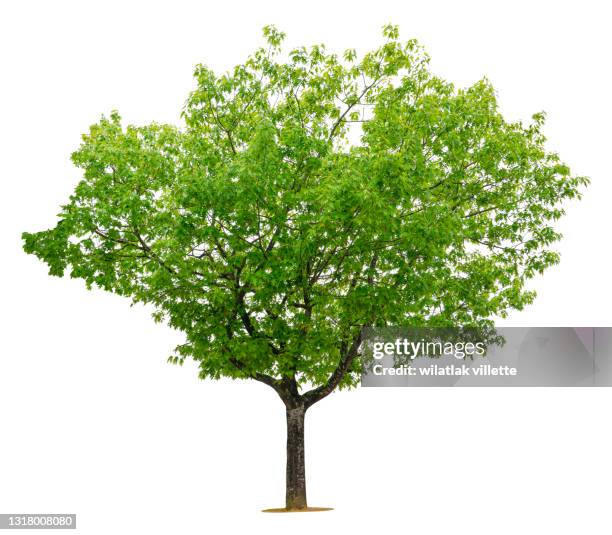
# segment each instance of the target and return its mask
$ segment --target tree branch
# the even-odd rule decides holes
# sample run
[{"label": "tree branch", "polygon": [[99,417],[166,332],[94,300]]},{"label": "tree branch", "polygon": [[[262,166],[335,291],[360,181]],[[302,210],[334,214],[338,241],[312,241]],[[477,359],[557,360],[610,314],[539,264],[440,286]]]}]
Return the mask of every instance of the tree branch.
[{"label": "tree branch", "polygon": [[359,333],[355,338],[341,360],[338,366],[331,375],[326,383],[303,394],[302,397],[307,408],[322,399],[331,393],[339,384],[350,368],[355,358],[358,354],[359,347],[362,341],[362,328]]}]

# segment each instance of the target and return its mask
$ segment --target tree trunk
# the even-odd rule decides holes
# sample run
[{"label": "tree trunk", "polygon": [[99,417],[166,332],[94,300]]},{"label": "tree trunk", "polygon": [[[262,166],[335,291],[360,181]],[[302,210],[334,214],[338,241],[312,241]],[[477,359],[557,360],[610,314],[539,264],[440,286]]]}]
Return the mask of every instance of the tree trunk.
[{"label": "tree trunk", "polygon": [[286,477],[286,509],[302,509],[307,508],[305,470],[304,437],[304,425],[306,408],[302,405],[295,407],[286,409],[287,429],[287,454]]}]

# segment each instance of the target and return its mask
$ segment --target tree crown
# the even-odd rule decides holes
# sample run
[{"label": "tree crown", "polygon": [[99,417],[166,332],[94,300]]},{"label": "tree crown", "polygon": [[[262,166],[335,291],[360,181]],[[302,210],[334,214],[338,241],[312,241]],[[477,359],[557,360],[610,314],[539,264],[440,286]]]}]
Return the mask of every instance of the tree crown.
[{"label": "tree crown", "polygon": [[353,49],[339,57],[320,45],[282,51],[283,34],[271,26],[264,29],[266,44],[230,72],[219,76],[201,64],[195,68],[196,86],[184,104],[182,127],[156,124],[123,127],[116,111],[92,126],[71,159],[84,175],[60,215],[56,228],[23,235],[25,250],[48,263],[52,276],[65,274],[154,307],[156,319],[184,332],[186,339],[169,360],[181,364],[188,356],[198,361],[202,377],[254,378],[273,386],[285,400],[298,395],[303,384],[315,385],[304,397],[312,403],[337,388],[356,384],[360,367],[358,349],[362,327],[395,325],[480,326],[532,301],[535,294],[525,289],[525,281],[559,260],[551,246],[560,236],[551,225],[563,214],[563,201],[577,197],[588,179],[573,176],[556,154],[546,151],[542,129],[544,114],[535,114],[531,125],[505,121],[498,109],[494,90],[485,79],[461,90],[429,72],[427,56],[415,40],[401,41],[396,26],[385,26],[383,45],[359,58]]}]

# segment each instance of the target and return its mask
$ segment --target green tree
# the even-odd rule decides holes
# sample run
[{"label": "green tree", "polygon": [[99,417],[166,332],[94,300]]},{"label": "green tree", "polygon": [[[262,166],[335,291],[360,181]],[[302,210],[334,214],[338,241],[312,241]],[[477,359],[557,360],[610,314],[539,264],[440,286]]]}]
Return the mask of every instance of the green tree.
[{"label": "green tree", "polygon": [[185,341],[168,360],[179,364],[189,357],[198,362],[201,378],[255,379],[274,389],[286,406],[287,433],[286,509],[305,509],[304,418],[308,408],[338,388],[354,387],[360,379],[362,329],[391,325],[482,326],[532,301],[535,295],[524,287],[527,280],[559,260],[550,246],[561,237],[551,225],[563,214],[562,202],[579,196],[588,179],[571,175],[567,166],[544,148],[543,114],[535,114],[529,125],[505,121],[498,110],[494,90],[485,79],[461,90],[428,71],[428,57],[414,40],[400,41],[397,26],[385,26],[382,46],[362,56],[349,49],[340,57],[319,46],[282,51],[283,34],[271,26],[264,29],[266,44],[230,72],[219,76],[201,64],[195,68],[196,86],[184,106],[182,127],[157,124],[123,127],[116,111],[91,127],[71,159],[84,173],[53,229],[23,234],[24,249],[48,263],[52,275],[83,279],[88,287],[95,286],[153,306],[155,318],[185,333]]}]

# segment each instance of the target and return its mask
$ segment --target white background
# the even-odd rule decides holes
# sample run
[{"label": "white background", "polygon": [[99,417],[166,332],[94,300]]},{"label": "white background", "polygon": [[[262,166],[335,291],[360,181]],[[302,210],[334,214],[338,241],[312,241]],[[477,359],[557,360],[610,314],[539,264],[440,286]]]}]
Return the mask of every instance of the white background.
[{"label": "white background", "polygon": [[327,533],[537,533],[610,533],[611,425],[612,389],[365,389],[333,395],[310,410],[306,428],[309,504],[336,508],[328,513],[265,515],[258,509],[284,505],[284,410],[274,393],[261,384],[199,381],[193,366],[173,367],[165,359],[182,336],[150,320],[149,311],[99,291],[87,292],[80,281],[47,277],[47,266],[21,251],[20,232],[46,229],[80,177],[68,159],[88,126],[116,107],[128,123],[179,122],[179,111],[192,85],[192,65],[202,61],[220,72],[243,60],[260,42],[260,28],[272,22],[288,33],[289,46],[322,42],[339,52],[351,46],[363,51],[379,44],[382,23],[399,23],[404,38],[417,37],[432,56],[432,70],[464,87],[486,74],[497,88],[502,109],[509,119],[528,119],[533,112],[546,109],[548,142],[577,173],[590,176],[593,182],[582,202],[571,206],[563,222],[562,262],[533,284],[540,296],[529,309],[506,320],[505,325],[609,326],[611,201],[610,160],[610,54],[612,50],[606,2],[370,2],[348,1],[260,2],[84,2],[4,0],[0,8],[0,152],[1,156],[0,241],[0,513],[77,513],[80,534]]}]

